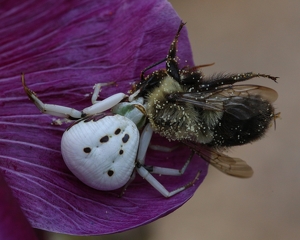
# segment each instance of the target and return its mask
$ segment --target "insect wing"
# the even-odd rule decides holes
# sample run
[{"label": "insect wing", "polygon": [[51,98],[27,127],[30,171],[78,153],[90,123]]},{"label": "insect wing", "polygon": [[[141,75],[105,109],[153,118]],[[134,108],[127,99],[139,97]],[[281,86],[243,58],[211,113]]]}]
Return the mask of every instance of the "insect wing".
[{"label": "insect wing", "polygon": [[222,153],[221,153],[214,149],[189,141],[183,141],[184,145],[185,144],[198,154],[199,156],[219,170],[226,174],[237,177],[244,178],[248,178],[252,176],[253,175],[253,171],[251,167],[244,161],[238,158],[232,158]]},{"label": "insect wing", "polygon": [[264,86],[248,84],[243,84],[245,85],[237,85],[225,88],[222,92],[222,94],[225,98],[225,96],[229,97],[233,96],[246,97],[254,96],[258,96],[262,99],[271,103],[272,103],[276,101],[278,97],[278,93],[273,89]]},{"label": "insect wing", "polygon": [[228,113],[241,120],[245,120],[262,113],[261,112],[260,109],[255,106],[260,106],[262,102],[265,103],[271,104],[277,99],[278,95],[276,91],[270,88],[262,86],[256,85],[238,85],[234,86],[230,85],[230,86],[223,87],[208,91],[202,92],[191,92],[173,93],[169,95],[169,99],[178,102],[189,103],[204,110],[217,111],[223,111]]}]

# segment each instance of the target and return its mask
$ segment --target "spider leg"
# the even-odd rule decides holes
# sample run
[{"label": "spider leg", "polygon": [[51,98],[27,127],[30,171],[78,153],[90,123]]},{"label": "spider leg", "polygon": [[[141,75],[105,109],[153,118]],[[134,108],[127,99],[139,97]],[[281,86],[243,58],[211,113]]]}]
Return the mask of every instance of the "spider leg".
[{"label": "spider leg", "polygon": [[177,169],[161,167],[153,166],[143,165],[145,169],[146,169],[150,172],[156,174],[164,175],[177,176],[181,176],[185,171],[189,164],[191,160],[194,155],[194,151],[191,151],[191,153],[189,157],[181,169]]},{"label": "spider leg", "polygon": [[87,115],[92,115],[94,114],[103,112],[113,107],[122,101],[127,95],[123,93],[117,93],[101,101],[97,101],[92,105],[82,110],[83,113]]},{"label": "spider leg", "polygon": [[23,87],[27,95],[30,99],[42,113],[45,113],[54,116],[65,118],[72,120],[76,120],[81,118],[87,115],[91,115],[103,112],[111,108],[120,102],[124,98],[128,95],[122,93],[118,93],[111,96],[101,101],[96,101],[102,86],[108,85],[113,83],[96,84],[92,98],[93,105],[84,109],[81,111],[72,108],[59,105],[43,103],[31,89],[30,90],[26,84],[24,74],[21,75]]},{"label": "spider leg", "polygon": [[92,104],[95,104],[97,101],[98,96],[99,98],[99,93],[100,93],[102,89],[100,89],[104,86],[113,85],[116,83],[114,82],[109,82],[107,83],[101,83],[95,84],[93,88],[94,90],[94,92],[93,92],[91,100]]},{"label": "spider leg", "polygon": [[170,197],[184,190],[193,185],[200,175],[200,170],[194,179],[190,182],[183,186],[176,189],[172,191],[168,191],[157,179],[153,177],[151,173],[159,174],[164,175],[178,176],[182,175],[185,171],[194,154],[193,151],[187,161],[181,169],[176,169],[168,168],[153,166],[147,166],[143,163],[145,163],[145,155],[147,150],[149,146],[153,131],[149,123],[148,123],[144,129],[141,135],[137,157],[136,170],[140,176],[144,178],[147,181],[158,191],[165,197]]},{"label": "spider leg", "polygon": [[60,117],[71,119],[78,119],[82,117],[82,112],[77,110],[76,109],[58,105],[50,104],[46,104],[42,102],[32,90],[27,87],[24,74],[23,73],[21,77],[22,79],[22,84],[25,91],[30,100],[31,100],[42,113],[44,113],[55,116]]},{"label": "spider leg", "polygon": [[170,197],[192,186],[198,178],[201,173],[201,171],[199,171],[193,180],[185,185],[176,189],[172,191],[168,191],[158,180],[151,175],[151,174],[145,167],[141,166],[138,169],[137,167],[137,172],[146,180],[158,191],[165,197]]}]

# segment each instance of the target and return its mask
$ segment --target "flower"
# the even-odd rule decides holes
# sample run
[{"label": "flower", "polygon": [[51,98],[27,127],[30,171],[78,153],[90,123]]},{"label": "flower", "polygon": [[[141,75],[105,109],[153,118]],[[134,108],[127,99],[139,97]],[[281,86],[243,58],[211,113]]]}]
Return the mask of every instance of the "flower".
[{"label": "flower", "polygon": [[0,232],[0,238],[8,240],[12,239],[16,239],[33,240],[37,239],[34,232],[25,216],[22,211],[15,198],[14,198],[10,189],[7,185],[1,173],[0,175]]},{"label": "flower", "polygon": [[[140,72],[147,66],[164,58],[180,23],[180,19],[167,1],[162,0],[140,1],[136,0],[126,1],[119,0],[107,1],[46,1],[28,0],[22,3],[15,1],[5,1],[1,3],[1,15],[0,28],[2,35],[0,47],[0,84],[1,88],[0,97],[1,112],[0,121],[1,134],[0,139],[0,169],[32,227],[57,232],[78,235],[97,235],[124,231],[150,222],[175,210],[189,199],[203,180],[207,171],[207,164],[195,157],[182,177],[158,177],[160,181],[169,191],[180,187],[193,179],[199,169],[203,169],[201,175],[195,186],[167,200],[147,182],[139,177],[132,182],[122,198],[116,197],[120,191],[102,192],[88,187],[79,181],[67,168],[60,153],[60,140],[66,125],[59,126],[51,125],[52,117],[40,113],[24,92],[21,82],[21,72],[25,73],[27,86],[34,90],[43,102],[72,107],[80,110],[90,105],[90,95],[94,83],[116,81],[117,87],[108,86],[103,89],[100,95],[105,98],[117,92],[127,92],[134,81],[138,81]],[[162,153],[150,149],[147,154],[146,164],[176,168],[180,169],[189,155],[189,148],[180,147],[170,153]],[[191,50],[185,29],[180,36],[178,56],[193,66]],[[171,146],[178,144],[155,135],[151,142]]]}]

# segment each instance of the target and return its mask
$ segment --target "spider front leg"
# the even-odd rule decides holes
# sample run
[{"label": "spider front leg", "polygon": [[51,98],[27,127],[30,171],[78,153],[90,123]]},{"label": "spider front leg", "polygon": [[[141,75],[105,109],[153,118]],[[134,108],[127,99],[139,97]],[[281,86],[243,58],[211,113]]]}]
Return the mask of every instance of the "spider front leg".
[{"label": "spider front leg", "polygon": [[116,84],[113,82],[110,82],[106,83],[101,83],[95,84],[94,89],[94,91],[92,95],[91,101],[93,105],[82,110],[82,112],[86,115],[91,115],[103,112],[113,107],[122,101],[127,95],[123,93],[118,93],[111,96],[101,101],[97,101],[98,96],[99,98],[99,94],[101,91],[101,87]]},{"label": "spider front leg", "polygon": [[107,83],[99,83],[95,84],[93,88],[94,90],[94,92],[93,92],[91,100],[92,104],[94,104],[98,102],[97,99],[99,97],[99,93],[100,93],[102,89],[100,89],[104,86],[113,85],[116,83],[114,82],[109,82]]},{"label": "spider front leg", "polygon": [[127,95],[123,93],[118,93],[111,96],[101,101],[97,101],[98,96],[102,86],[110,85],[112,83],[99,83],[94,86],[94,93],[93,93],[91,101],[92,101],[93,105],[82,110],[83,113],[87,115],[92,115],[98,113],[103,112],[113,107],[122,101]]},{"label": "spider front leg", "polygon": [[72,120],[79,119],[84,116],[83,115],[81,111],[76,110],[76,109],[58,105],[50,104],[46,104],[42,102],[32,90],[27,87],[24,74],[22,73],[21,77],[24,90],[29,98],[43,114],[44,113],[54,116],[71,119]]},{"label": "spider front leg", "polygon": [[194,154],[193,151],[190,156],[182,168],[183,169],[163,168],[165,167],[149,166],[145,165],[145,156],[147,149],[149,146],[153,131],[150,125],[151,124],[147,124],[141,135],[138,153],[137,158],[136,169],[139,175],[140,175],[146,180],[157,190],[165,197],[170,197],[184,190],[193,185],[200,175],[200,170],[197,174],[193,180],[185,185],[176,189],[172,191],[168,191],[158,180],[154,178],[151,174],[152,173],[163,175],[179,176],[184,173]]},{"label": "spider front leg", "polygon": [[127,95],[123,93],[118,93],[111,96],[101,101],[96,101],[97,98],[100,91],[101,86],[107,85],[111,83],[105,84],[100,84],[96,85],[92,98],[93,105],[84,109],[81,111],[68,107],[52,104],[47,104],[42,102],[32,90],[27,87],[25,80],[24,74],[22,74],[22,81],[23,87],[27,95],[30,99],[37,107],[41,112],[54,116],[65,118],[72,120],[76,120],[81,118],[87,115],[91,115],[105,111],[111,108],[120,102]]}]

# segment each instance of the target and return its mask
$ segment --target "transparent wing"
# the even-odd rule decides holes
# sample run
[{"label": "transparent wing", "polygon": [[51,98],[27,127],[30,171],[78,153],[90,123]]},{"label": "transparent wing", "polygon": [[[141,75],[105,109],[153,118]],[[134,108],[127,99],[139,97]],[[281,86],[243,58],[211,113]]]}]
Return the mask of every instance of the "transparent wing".
[{"label": "transparent wing", "polygon": [[248,178],[252,176],[253,175],[253,171],[251,167],[244,161],[238,158],[233,158],[221,153],[214,149],[193,142],[187,141],[183,141],[183,143],[187,145],[201,157],[206,161],[219,170],[224,173],[233,176],[241,178]]},{"label": "transparent wing", "polygon": [[234,116],[239,119],[243,120],[248,119],[261,113],[259,108],[255,107],[262,104],[271,104],[277,99],[278,95],[276,91],[270,88],[262,86],[256,85],[228,85],[228,86],[208,91],[202,92],[189,92],[173,93],[168,96],[169,99],[173,101],[193,104],[196,108],[197,107],[201,108],[205,110],[218,111],[224,111]]}]

